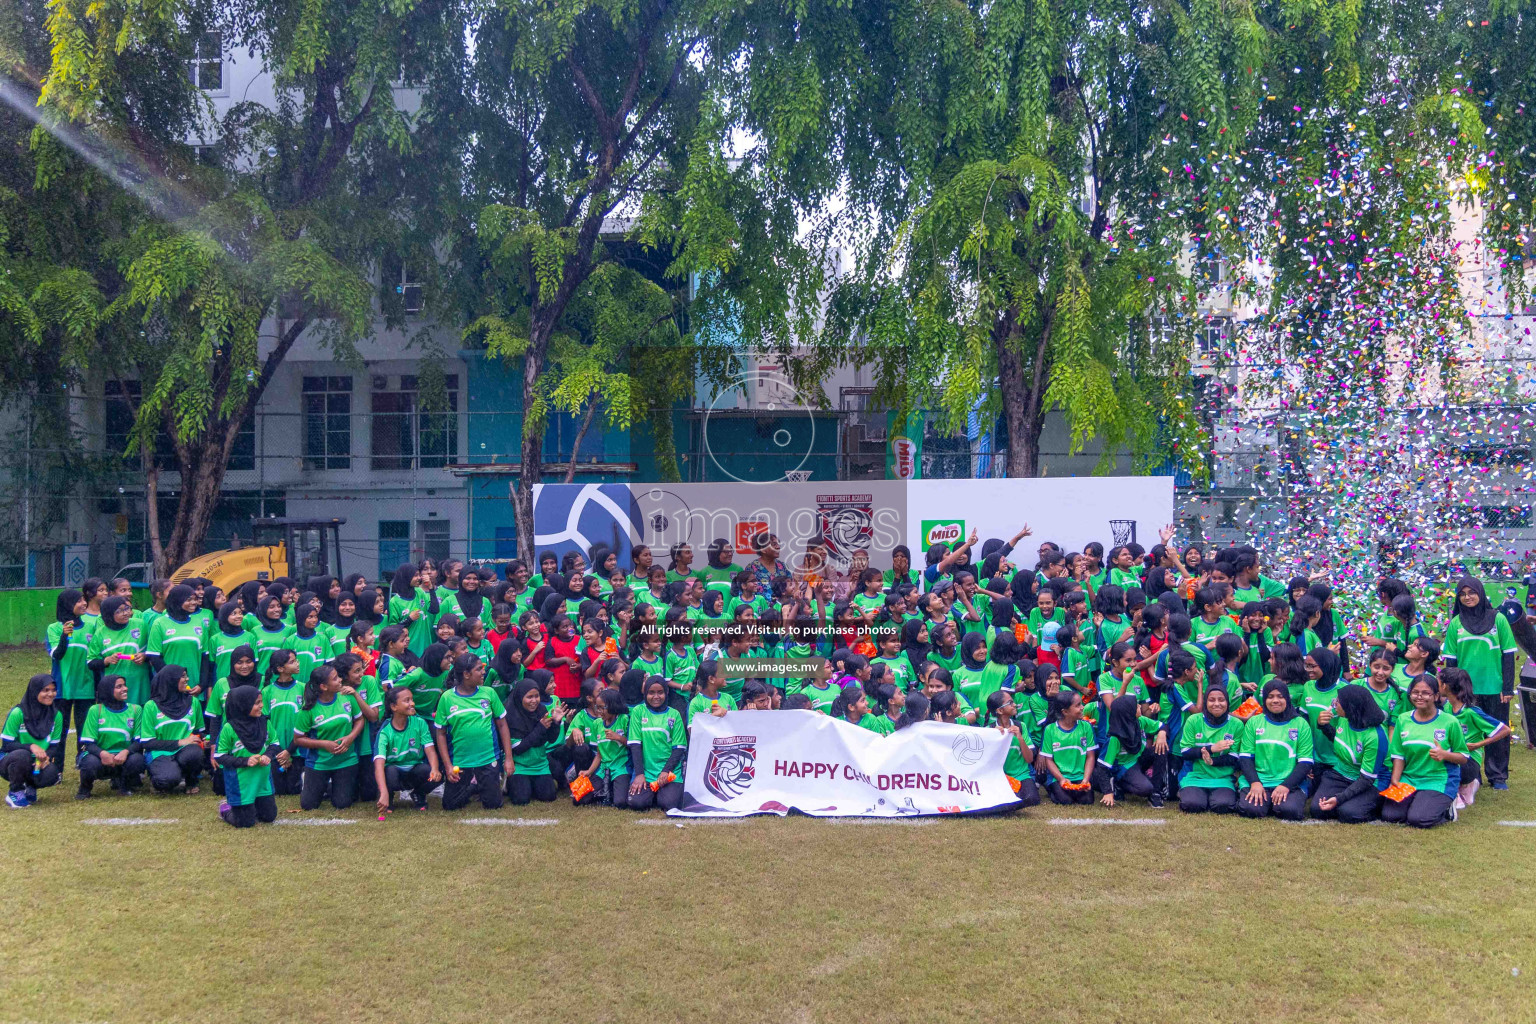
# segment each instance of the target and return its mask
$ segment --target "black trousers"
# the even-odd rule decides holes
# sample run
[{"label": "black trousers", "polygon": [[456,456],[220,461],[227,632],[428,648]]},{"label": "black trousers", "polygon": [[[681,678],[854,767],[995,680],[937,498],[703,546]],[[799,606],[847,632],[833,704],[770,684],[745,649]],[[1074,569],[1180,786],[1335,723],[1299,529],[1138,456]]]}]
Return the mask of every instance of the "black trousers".
[{"label": "black trousers", "polygon": [[1186,813],[1207,813],[1227,814],[1236,813],[1238,797],[1236,790],[1229,788],[1210,788],[1191,786],[1185,786],[1178,790],[1179,809]]},{"label": "black trousers", "polygon": [[297,795],[302,791],[303,760],[300,756],[290,751],[291,762],[288,768],[284,769],[274,760],[271,766],[274,794],[279,795]]},{"label": "black trousers", "polygon": [[1308,809],[1312,817],[1323,819],[1336,819],[1345,824],[1361,824],[1375,819],[1379,816],[1382,799],[1373,787],[1347,801],[1341,802],[1331,810],[1324,810],[1318,805],[1322,798],[1338,798],[1352,783],[1332,768],[1324,769],[1316,791],[1309,802]]},{"label": "black trousers", "polygon": [[[1486,782],[1490,785],[1507,781],[1509,769],[1510,739],[1507,737],[1483,747],[1483,770]],[[1510,716],[1510,704],[1505,702],[1500,694],[1475,695],[1475,702],[1478,707],[1502,723],[1508,724]]]},{"label": "black trousers", "polygon": [[424,806],[427,802],[427,796],[435,785],[429,781],[430,773],[430,765],[424,761],[407,769],[402,769],[396,766],[385,766],[385,783],[391,794],[408,790],[414,799],[415,806]]},{"label": "black trousers", "polygon": [[624,809],[629,807],[629,788],[633,777],[628,774],[620,774],[606,781],[607,789],[607,803],[616,808]]},{"label": "black trousers", "polygon": [[255,798],[252,803],[230,807],[223,817],[231,826],[238,828],[251,828],[258,822],[271,823],[275,821],[277,816],[277,806],[274,796],[267,795]]},{"label": "black trousers", "polygon": [[498,809],[504,804],[500,767],[494,764],[475,768],[460,768],[459,782],[445,780],[442,804],[444,810],[456,810],[464,808],[476,794],[485,809]]},{"label": "black trousers", "polygon": [[148,774],[152,787],[159,792],[171,792],[184,781],[188,788],[196,787],[203,765],[203,750],[201,745],[189,745],[179,747],[173,754],[155,758],[148,763]]},{"label": "black trousers", "polygon": [[518,772],[508,777],[506,781],[506,791],[509,802],[515,806],[526,805],[535,799],[541,802],[551,802],[556,799],[557,787],[554,777],[550,775],[529,775]]},{"label": "black trousers", "polygon": [[1047,793],[1054,804],[1062,805],[1084,805],[1091,804],[1093,799],[1093,793],[1091,789],[1075,790],[1066,790],[1052,777],[1047,784]]},{"label": "black trousers", "polygon": [[14,750],[0,758],[0,771],[9,783],[9,790],[13,793],[21,792],[30,786],[38,790],[54,785],[59,781],[61,774],[60,762],[56,759],[50,759],[48,765],[40,771],[34,771],[34,754],[30,749],[23,748]]},{"label": "black trousers", "polygon": [[1256,805],[1246,800],[1247,786],[1242,785],[1236,805],[1238,814],[1246,818],[1258,819],[1271,815],[1285,821],[1302,821],[1305,815],[1307,793],[1299,786],[1289,792],[1284,800],[1276,803],[1273,798],[1274,787],[1265,787],[1264,792],[1264,800]]},{"label": "black trousers", "polygon": [[305,766],[300,794],[300,807],[304,810],[313,810],[319,807],[329,788],[331,804],[338,810],[350,807],[356,800],[358,765],[354,763],[348,766],[327,770],[320,770]]},{"label": "black trousers", "polygon": [[104,778],[113,780],[113,788],[121,791],[132,790],[140,785],[142,776],[146,769],[145,759],[141,753],[131,752],[121,764],[104,767],[99,757],[88,752],[79,756],[77,767],[79,774],[79,790],[88,793],[97,779]]},{"label": "black trousers", "polygon": [[[63,738],[56,744],[49,747],[50,757],[56,762],[63,764],[63,755],[70,729],[73,728],[76,736],[77,756],[80,750],[78,737],[82,729],[89,709],[96,703],[94,698],[76,698],[72,699],[56,698],[54,705],[56,711],[63,720]],[[73,715],[73,726],[71,726],[71,715]]]},{"label": "black trousers", "polygon": [[669,810],[679,806],[683,793],[683,787],[680,782],[674,781],[663,785],[653,792],[648,783],[643,786],[638,794],[629,795],[627,805],[630,809],[642,811],[655,807],[664,810]]},{"label": "black trousers", "polygon": [[1033,778],[1027,778],[1020,781],[1020,787],[1017,794],[1023,808],[1038,806],[1042,800],[1040,791]]},{"label": "black trousers", "polygon": [[[1142,751],[1136,763],[1128,767],[1117,776],[1113,776],[1105,766],[1096,766],[1096,788],[1108,792],[1111,784],[1117,800],[1128,795],[1145,799],[1155,794],[1164,794],[1167,784],[1167,756],[1154,754],[1149,743]],[[1152,774],[1150,780],[1144,770],[1151,767]]]},{"label": "black trousers", "polygon": [[1444,794],[1419,789],[1402,802],[1382,800],[1381,821],[1403,824],[1419,828],[1431,828],[1449,821],[1453,804],[1453,798]]}]

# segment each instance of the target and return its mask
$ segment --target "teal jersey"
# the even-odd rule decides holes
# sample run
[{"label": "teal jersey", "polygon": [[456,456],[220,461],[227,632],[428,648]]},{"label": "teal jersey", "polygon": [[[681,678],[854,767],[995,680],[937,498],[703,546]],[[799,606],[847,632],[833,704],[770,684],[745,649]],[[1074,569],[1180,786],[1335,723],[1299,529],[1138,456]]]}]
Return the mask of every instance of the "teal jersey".
[{"label": "teal jersey", "polygon": [[664,666],[663,676],[671,683],[673,688],[685,694],[690,692],[700,664],[698,656],[692,648],[686,648],[682,654],[678,654],[671,646],[664,649],[662,662]]},{"label": "teal jersey", "polygon": [[[224,798],[231,806],[242,806],[254,803],[257,798],[274,795],[271,770],[268,765],[233,768],[222,768],[225,789]],[[215,748],[216,756],[252,757],[262,754],[263,750],[250,750],[241,743],[233,726],[225,722],[219,733]]]},{"label": "teal jersey", "polygon": [[1238,758],[1252,763],[1259,780],[1266,789],[1276,787],[1286,780],[1299,763],[1313,764],[1314,760],[1311,726],[1305,717],[1298,715],[1284,722],[1276,722],[1266,713],[1259,713],[1248,720],[1238,751]]},{"label": "teal jersey", "polygon": [[[1206,765],[1203,756],[1192,760],[1179,760],[1178,785],[1207,789],[1220,788],[1233,789],[1236,783],[1238,769],[1235,762],[1245,726],[1243,721],[1229,714],[1219,722],[1214,722],[1203,713],[1192,715],[1183,722],[1177,745],[1181,753],[1188,750],[1207,750],[1224,739],[1232,741],[1223,753],[1235,763]],[[1221,755],[1212,753],[1213,759]]]},{"label": "teal jersey", "polygon": [[293,650],[298,660],[298,670],[294,677],[301,681],[308,681],[311,672],[315,667],[327,663],[331,658],[331,645],[329,636],[318,628],[307,637],[300,636],[296,630],[290,628],[283,636],[279,645],[283,649]]},{"label": "teal jersey", "polygon": [[1471,676],[1474,692],[1478,696],[1504,693],[1503,665],[1504,657],[1516,653],[1516,646],[1508,621],[1502,613],[1495,612],[1495,626],[1484,634],[1474,634],[1464,629],[1459,616],[1451,620],[1442,648],[1442,659],[1445,664],[1463,669]]},{"label": "teal jersey", "polygon": [[1123,570],[1117,567],[1109,569],[1109,583],[1127,590],[1142,587],[1142,582],[1139,576],[1132,570]]},{"label": "teal jersey", "polygon": [[894,723],[887,715],[877,715],[871,712],[866,712],[860,720],[856,723],[859,727],[883,736],[891,735],[894,731]]},{"label": "teal jersey", "polygon": [[420,715],[407,716],[405,729],[396,729],[392,719],[384,722],[379,729],[373,756],[375,762],[382,761],[386,766],[407,770],[427,760],[426,752],[433,744],[429,728]]},{"label": "teal jersey", "polygon": [[[1323,710],[1331,710],[1339,688],[1337,684],[1326,691],[1318,689],[1315,681],[1309,680],[1303,689],[1303,699],[1298,709],[1306,715],[1311,726],[1315,761],[1324,766],[1332,766],[1333,760],[1332,745],[1321,731],[1318,721]],[[1342,721],[1336,714],[1333,722]]]},{"label": "teal jersey", "polygon": [[[461,693],[456,687],[444,692],[434,711],[434,726],[445,734],[454,768],[469,769],[490,766],[497,763],[499,745],[495,722],[506,717],[505,707],[492,688],[482,685],[470,694]],[[530,751],[542,761],[542,771],[525,771],[523,755],[517,755],[516,764],[519,774],[548,774],[548,766],[543,746]]]},{"label": "teal jersey", "polygon": [[274,681],[261,688],[263,707],[268,719],[269,739],[284,749],[293,750],[293,734],[302,703],[303,686],[295,682],[286,686]]},{"label": "teal jersey", "polygon": [[429,675],[424,668],[418,667],[407,672],[397,685],[411,689],[419,715],[434,716],[437,704],[448,684],[451,669],[436,676]]},{"label": "teal jersey", "polygon": [[1378,791],[1387,788],[1390,782],[1389,743],[1385,727],[1378,726],[1356,731],[1345,718],[1335,718],[1335,734],[1330,744],[1333,770],[1352,782],[1364,775]]},{"label": "teal jersey", "polygon": [[1002,664],[989,660],[976,675],[974,682],[968,679],[966,685],[958,687],[959,691],[969,705],[975,708],[984,709],[989,695],[1002,689],[1012,689],[1017,675],[1017,666]]},{"label": "teal jersey", "polygon": [[[294,723],[294,733],[313,739],[339,742],[350,734],[355,723],[361,716],[357,703],[352,697],[338,694],[328,701],[320,701],[309,708],[300,708]],[[304,756],[307,767],[322,771],[348,767],[358,761],[357,743],[353,743],[340,753],[304,748]]]},{"label": "teal jersey", "polygon": [[130,702],[121,711],[113,712],[100,702],[92,705],[80,730],[79,741],[81,745],[94,743],[104,751],[114,753],[128,749],[136,735],[136,726],[142,715],[142,707]]},{"label": "teal jersey", "polygon": [[[203,732],[205,727],[202,703],[195,695],[191,699],[186,713],[178,718],[172,718],[164,714],[153,700],[145,705],[139,723],[138,740],[143,741],[178,741]],[[149,750],[145,752],[146,759],[152,761],[160,757],[174,755],[174,750]]]},{"label": "teal jersey", "polygon": [[1430,755],[1435,746],[1450,752],[1469,754],[1461,724],[1455,716],[1446,711],[1437,711],[1429,722],[1420,722],[1413,711],[1404,713],[1397,722],[1390,741],[1390,750],[1393,761],[1402,763],[1401,781],[1419,789],[1440,793],[1453,798],[1457,795],[1461,779],[1461,765],[1434,760]]},{"label": "teal jersey", "polygon": [[674,751],[681,752],[686,750],[687,741],[683,717],[675,709],[665,706],[658,711],[643,703],[628,713],[627,743],[638,743],[641,748],[643,770],[646,783],[657,782]]},{"label": "teal jersey", "polygon": [[259,672],[264,676],[268,669],[272,653],[284,647],[284,642],[288,634],[287,626],[274,629],[263,624],[252,633],[250,640],[257,654]]},{"label": "teal jersey", "polygon": [[[62,659],[51,660],[52,675],[57,685],[57,695],[63,699],[94,699],[95,691],[94,677],[88,666],[88,652],[92,635],[91,618],[86,618],[84,624],[72,630]],[[60,646],[63,635],[63,623],[55,622],[48,625],[44,639],[50,659],[54,651]]]},{"label": "teal jersey", "polygon": [[936,647],[929,651],[927,660],[947,669],[952,674],[960,668],[963,660],[962,652],[957,645],[949,654]]},{"label": "teal jersey", "polygon": [[103,675],[121,675],[128,684],[128,702],[142,706],[149,698],[151,674],[147,662],[136,663],[129,659],[142,654],[147,632],[141,619],[134,618],[121,628],[111,628],[103,623],[92,631],[87,654],[87,661],[104,661]]},{"label": "teal jersey", "polygon": [[[385,625],[402,625],[407,631],[407,648],[419,658],[432,642],[437,617],[429,612],[433,596],[418,587],[413,597],[409,599],[393,594],[389,597],[385,621]],[[410,616],[413,611],[419,611],[420,615],[413,621]]]},{"label": "teal jersey", "polygon": [[1192,620],[1192,641],[1213,649],[1216,638],[1223,634],[1228,633],[1240,634],[1239,629],[1229,616],[1222,614],[1215,623],[1207,622],[1202,615]]},{"label": "teal jersey", "polygon": [[12,741],[27,745],[35,745],[47,748],[53,745],[62,743],[64,739],[64,716],[56,711],[49,737],[39,737],[31,735],[26,729],[24,713],[19,705],[11,709],[0,732],[0,740]]},{"label": "teal jersey", "polygon": [[151,629],[145,649],[147,654],[160,656],[166,665],[177,665],[186,668],[191,686],[201,686],[203,650],[203,619],[195,615],[186,622],[178,622],[169,615],[157,619]]},{"label": "teal jersey", "polygon": [[1055,763],[1058,770],[1067,781],[1076,783],[1084,781],[1086,772],[1088,755],[1097,748],[1092,726],[1085,720],[1080,719],[1071,729],[1064,729],[1060,722],[1054,722],[1044,727],[1040,756]]},{"label": "teal jersey", "polygon": [[251,635],[242,630],[233,637],[216,628],[204,635],[204,653],[213,665],[213,678],[217,680],[229,675],[232,652],[239,647],[251,645]]},{"label": "teal jersey", "polygon": [[[627,744],[630,714],[626,713],[618,716],[611,725],[595,720],[595,732],[586,734],[588,744],[594,746],[600,759],[599,773],[602,778],[610,779],[629,774],[631,769]],[[607,734],[611,732],[619,735],[620,739],[614,739]]]},{"label": "teal jersey", "polygon": [[1395,722],[1400,715],[1411,708],[1404,691],[1390,680],[1385,689],[1378,692],[1368,678],[1360,681],[1386,716],[1385,720],[1389,725]]}]

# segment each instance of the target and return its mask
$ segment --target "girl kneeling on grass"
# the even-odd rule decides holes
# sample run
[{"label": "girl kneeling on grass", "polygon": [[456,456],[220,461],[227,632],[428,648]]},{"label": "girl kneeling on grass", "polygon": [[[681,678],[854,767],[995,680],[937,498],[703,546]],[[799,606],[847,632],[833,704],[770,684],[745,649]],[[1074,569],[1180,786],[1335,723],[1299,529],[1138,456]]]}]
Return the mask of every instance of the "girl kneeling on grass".
[{"label": "girl kneeling on grass", "polygon": [[1440,693],[1446,708],[1461,723],[1469,755],[1469,761],[1462,766],[1459,790],[1455,803],[1456,810],[1472,805],[1482,780],[1484,748],[1507,738],[1511,735],[1510,727],[1478,706],[1470,674],[1459,668],[1446,668],[1439,673]]},{"label": "girl kneeling on grass", "polygon": [[204,715],[199,699],[192,694],[193,685],[184,666],[170,664],[158,670],[151,685],[152,699],[144,706],[138,732],[139,748],[146,753],[150,782],[155,791],[168,794],[184,783],[188,796],[199,792],[197,783],[203,766],[203,745]]},{"label": "girl kneeling on grass", "polygon": [[1338,688],[1333,707],[1319,728],[1325,741],[1332,745],[1333,761],[1322,771],[1317,790],[1308,807],[1312,816],[1320,819],[1333,818],[1347,824],[1359,824],[1377,818],[1381,802],[1379,790],[1386,787],[1388,772],[1388,737],[1383,727],[1386,717],[1377,700],[1365,685],[1349,684]]},{"label": "girl kneeling on grass", "polygon": [[1391,737],[1390,750],[1393,763],[1391,784],[1406,783],[1416,790],[1404,799],[1384,801],[1381,812],[1382,821],[1407,824],[1419,828],[1429,828],[1455,819],[1454,801],[1458,794],[1463,766],[1470,759],[1462,728],[1456,716],[1437,707],[1438,679],[1427,674],[1413,681],[1407,696],[1415,709],[1400,716]]},{"label": "girl kneeling on grass", "polygon": [[[513,743],[508,730],[507,711],[493,689],[483,685],[486,668],[475,655],[465,654],[456,658],[449,672],[455,684],[442,693],[436,704],[433,733],[440,763],[446,765],[442,804],[444,810],[457,810],[467,805],[471,797],[477,793],[484,809],[498,809],[503,803],[502,770],[510,776],[514,771]],[[524,679],[514,691],[514,700],[519,700],[529,681]]]},{"label": "girl kneeling on grass", "polygon": [[985,698],[986,724],[992,724],[1009,739],[1009,747],[1004,766],[1004,771],[1024,807],[1037,806],[1042,800],[1032,772],[1033,754],[1021,728],[1015,721],[1017,709],[1012,692],[997,689]]},{"label": "girl kneeling on grass", "polygon": [[540,679],[529,677],[521,680],[513,687],[511,706],[507,711],[506,725],[510,738],[511,766],[506,784],[507,797],[514,806],[523,806],[536,799],[542,802],[551,802],[556,798],[558,786],[551,772],[547,745],[558,737],[566,707],[558,702],[546,713]]},{"label": "girl kneeling on grass", "polygon": [[1053,703],[1054,720],[1044,728],[1040,754],[1048,773],[1047,792],[1054,803],[1061,805],[1092,803],[1092,790],[1089,784],[1096,762],[1097,747],[1091,726],[1082,718],[1083,704],[1081,695],[1072,689],[1062,689],[1055,697]]},{"label": "girl kneeling on grass", "polygon": [[686,754],[687,740],[681,713],[667,704],[668,690],[666,680],[660,676],[653,676],[645,681],[643,704],[629,713],[627,735],[631,776],[627,804],[634,810],[649,810],[653,805],[667,811],[678,806],[684,791],[674,772]]},{"label": "girl kneeling on grass", "polygon": [[215,748],[215,760],[224,777],[224,801],[219,812],[222,819],[235,828],[252,828],[257,822],[272,823],[277,815],[270,765],[279,748],[270,738],[267,719],[263,712],[260,690],[251,685],[239,685],[230,690],[225,699],[224,717]]},{"label": "girl kneeling on grass", "polygon": [[77,761],[80,782],[76,799],[89,798],[96,779],[105,777],[111,779],[112,789],[126,796],[139,786],[146,765],[143,755],[134,746],[135,725],[142,714],[142,707],[128,702],[129,686],[123,675],[106,674],[97,687],[97,701],[87,713],[79,738],[80,752]]},{"label": "girl kneeling on grass", "polygon": [[1231,715],[1227,690],[1219,685],[1205,689],[1201,713],[1184,720],[1178,741],[1180,762],[1178,795],[1180,810],[1189,813],[1235,813],[1237,809],[1236,777],[1238,772],[1237,749],[1244,731],[1244,722]]},{"label": "girl kneeling on grass", "polygon": [[59,781],[62,766],[47,753],[55,744],[62,748],[64,733],[64,721],[54,707],[57,688],[50,674],[39,674],[31,677],[21,702],[10,711],[0,732],[0,771],[10,783],[6,802],[9,807],[20,809],[36,803],[36,790],[54,785]]},{"label": "girl kneeling on grass", "polygon": [[1271,814],[1283,820],[1300,821],[1304,817],[1306,794],[1302,786],[1314,764],[1310,723],[1293,708],[1287,684],[1272,679],[1262,689],[1263,713],[1255,714],[1246,724],[1238,754],[1240,770],[1248,786],[1237,804],[1238,814],[1248,818],[1260,818]]},{"label": "girl kneeling on grass", "polygon": [[343,683],[335,668],[328,663],[313,667],[305,686],[301,710],[294,724],[293,743],[306,752],[299,806],[304,810],[317,809],[329,790],[331,803],[338,810],[350,807],[355,801],[359,753],[354,747],[364,727],[364,717],[354,696],[343,693]]},{"label": "girl kneeling on grass", "polygon": [[384,707],[388,718],[379,728],[372,766],[378,792],[377,805],[380,812],[389,810],[393,793],[410,790],[417,810],[427,810],[427,795],[442,778],[437,752],[428,726],[416,713],[413,693],[406,687],[391,687],[384,695]]}]

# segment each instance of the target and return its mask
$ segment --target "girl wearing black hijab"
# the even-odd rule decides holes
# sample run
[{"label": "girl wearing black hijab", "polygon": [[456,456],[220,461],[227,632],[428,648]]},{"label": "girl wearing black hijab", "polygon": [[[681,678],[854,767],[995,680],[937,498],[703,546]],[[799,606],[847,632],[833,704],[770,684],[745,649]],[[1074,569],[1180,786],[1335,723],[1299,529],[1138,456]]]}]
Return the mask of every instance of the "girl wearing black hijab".
[{"label": "girl wearing black hijab", "polygon": [[239,685],[230,690],[226,703],[226,719],[218,735],[216,746],[216,762],[223,775],[225,799],[219,812],[222,819],[236,828],[253,827],[256,822],[271,823],[276,820],[277,813],[270,767],[279,747],[270,740],[260,692],[254,685]]},{"label": "girl wearing black hijab", "polygon": [[489,614],[484,595],[480,589],[482,581],[478,570],[468,567],[461,571],[458,590],[443,603],[442,610],[444,614],[456,614],[460,619],[479,618],[483,624],[488,622]]},{"label": "girl wearing black hijab", "polygon": [[1333,761],[1321,774],[1318,786],[1309,806],[1312,816],[1318,818],[1333,818],[1348,824],[1358,824],[1378,818],[1381,804],[1379,791],[1390,783],[1391,765],[1385,713],[1364,685],[1350,684],[1338,688],[1335,703],[1336,712],[1319,730],[1332,748]]},{"label": "girl wearing black hijab", "polygon": [[356,595],[356,621],[369,623],[380,630],[387,615],[387,596],[374,587],[363,587]]},{"label": "girl wearing black hijab", "polygon": [[158,792],[169,793],[185,782],[187,795],[198,793],[198,780],[204,764],[203,737],[205,726],[201,701],[192,694],[189,678],[184,666],[168,665],[159,670],[152,681],[150,702],[145,705],[138,732],[140,748],[146,755],[151,786]]},{"label": "girl wearing black hijab", "polygon": [[911,619],[904,623],[902,629],[902,641],[903,651],[912,668],[911,679],[922,679],[922,665],[927,660],[932,647],[928,623],[920,619]]},{"label": "girl wearing black hijab", "polygon": [[341,580],[341,593],[352,595],[357,601],[360,608],[362,605],[362,590],[367,589],[372,589],[368,583],[365,575],[360,573],[354,573],[344,576]]},{"label": "girl wearing black hijab", "polygon": [[1178,737],[1180,766],[1178,784],[1179,809],[1186,813],[1234,813],[1237,808],[1236,778],[1238,766],[1237,754],[1245,723],[1230,714],[1229,698],[1225,688],[1219,685],[1205,688],[1201,713],[1185,719]]},{"label": "girl wearing black hijab", "polygon": [[61,768],[59,760],[50,754],[50,750],[63,748],[63,718],[54,708],[58,688],[49,674],[31,676],[21,702],[11,709],[0,732],[0,773],[10,782],[6,804],[12,808],[25,808],[36,802],[36,790],[54,785],[60,780]]},{"label": "girl wearing black hijab", "polygon": [[135,727],[143,709],[128,702],[128,684],[121,675],[108,674],[98,683],[95,703],[89,712],[80,734],[80,753],[76,761],[80,777],[77,799],[89,799],[95,779],[103,777],[111,778],[114,792],[127,795],[137,788],[145,768],[145,760],[134,743]]},{"label": "girl wearing black hijab", "polygon": [[129,703],[142,706],[149,698],[150,673],[143,650],[146,633],[142,620],[136,617],[130,599],[113,595],[103,601],[100,618],[90,637],[88,655],[90,667],[98,679],[108,673],[122,676],[128,687]]},{"label": "girl wearing black hijab", "polygon": [[[94,700],[95,678],[88,665],[89,644],[92,631],[100,619],[96,616],[91,617],[89,627],[82,616],[86,615],[89,602],[80,590],[66,589],[59,594],[56,603],[56,620],[47,627],[45,640],[52,659],[52,675],[58,685],[53,709],[64,719],[64,735],[68,736],[71,726],[78,733]],[[51,755],[62,764],[64,749],[62,739]],[[100,581],[96,581],[98,590],[103,590]]]},{"label": "girl wearing black hijab", "polygon": [[[203,708],[207,736],[219,737],[225,716],[225,706],[229,692],[238,686],[251,686],[260,689],[261,677],[257,669],[256,655],[253,647],[248,644],[242,644],[231,651],[226,659],[228,666],[227,672],[218,679],[210,690]],[[207,766],[215,793],[223,796],[224,773],[217,771],[211,753]]]},{"label": "girl wearing black hijab", "polygon": [[1294,709],[1285,683],[1272,678],[1262,689],[1263,713],[1252,716],[1247,722],[1238,752],[1239,768],[1247,787],[1238,801],[1238,813],[1245,818],[1260,818],[1271,814],[1283,820],[1300,821],[1304,817],[1306,796],[1302,785],[1310,773],[1314,761],[1311,730],[1304,716]]},{"label": "girl wearing black hijab", "polygon": [[251,581],[241,586],[236,592],[236,597],[247,615],[253,616],[257,614],[260,600],[265,597],[265,585],[259,581]]},{"label": "girl wearing black hijab", "polygon": [[557,703],[552,716],[545,708],[542,690],[536,681],[524,678],[513,687],[511,700],[507,707],[507,725],[512,743],[511,752],[515,769],[508,777],[506,785],[508,798],[514,806],[527,805],[532,799],[550,803],[556,798],[558,786],[551,772],[546,746],[558,738],[564,707]]},{"label": "girl wearing black hijab", "polygon": [[277,596],[269,594],[258,602],[257,627],[251,631],[251,642],[258,655],[258,671],[266,674],[273,651],[284,647],[289,628],[283,619],[284,609],[281,601]]},{"label": "girl wearing black hijab", "polygon": [[511,688],[522,674],[523,649],[521,636],[508,636],[499,646],[491,662],[487,685],[491,686],[505,702],[510,700]]},{"label": "girl wearing black hijab", "polygon": [[339,580],[333,576],[316,576],[309,579],[306,586],[306,591],[313,594],[318,601],[320,608],[320,621],[328,625],[334,624],[338,603],[342,590]]},{"label": "girl wearing black hijab", "polygon": [[204,650],[206,639],[205,618],[197,614],[195,593],[189,585],[179,584],[172,587],[167,597],[166,614],[154,620],[144,649],[150,666],[157,672],[168,666],[179,666],[185,670],[194,691],[204,685]]},{"label": "girl wearing black hijab", "polygon": [[[1100,802],[1113,808],[1117,796],[1135,796],[1147,799],[1151,807],[1163,807],[1162,791],[1166,785],[1166,737],[1164,741],[1164,753],[1158,754],[1147,737],[1157,735],[1163,728],[1157,720],[1140,716],[1138,700],[1134,695],[1123,693],[1110,704],[1107,726],[1108,742],[1096,768],[1100,776],[1095,785],[1105,793]],[[1148,767],[1152,770],[1151,780],[1144,772]]]},{"label": "girl wearing black hijab", "polygon": [[419,657],[432,642],[432,635],[441,609],[437,591],[431,587],[418,585],[423,579],[422,572],[416,565],[402,564],[396,569],[391,584],[386,621],[388,625],[402,625],[408,631],[408,651]]},{"label": "girl wearing black hijab", "polygon": [[1334,764],[1333,744],[1323,731],[1323,727],[1334,717],[1333,706],[1338,695],[1342,666],[1340,657],[1327,647],[1317,647],[1305,657],[1316,669],[1316,677],[1309,668],[1309,678],[1303,689],[1303,697],[1299,711],[1307,717],[1312,730],[1314,756],[1313,779],[1310,789],[1315,791],[1323,772]]},{"label": "girl wearing black hijab", "polygon": [[[1504,725],[1508,725],[1514,685],[1516,645],[1508,619],[1490,604],[1481,581],[1471,576],[1458,580],[1451,618],[1443,644],[1441,657],[1444,666],[1463,669],[1471,678],[1476,706]],[[1495,790],[1507,789],[1510,741],[1507,737],[1483,748],[1484,757],[1483,768],[1487,781]]]}]

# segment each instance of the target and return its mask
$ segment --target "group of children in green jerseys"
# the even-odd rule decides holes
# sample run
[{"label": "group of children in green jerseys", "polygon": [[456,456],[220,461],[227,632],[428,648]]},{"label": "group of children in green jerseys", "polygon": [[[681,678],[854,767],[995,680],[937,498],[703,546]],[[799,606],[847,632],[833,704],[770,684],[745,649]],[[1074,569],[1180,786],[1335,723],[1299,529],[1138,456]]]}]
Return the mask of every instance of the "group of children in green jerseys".
[{"label": "group of children in green jerseys", "polygon": [[[818,537],[793,567],[781,560],[779,538],[762,532],[743,555],[716,539],[696,568],[692,547],[541,551],[536,565],[404,564],[381,586],[358,575],[249,583],[228,595],[205,579],[152,585],[153,606],[139,611],[127,580],[93,581],[62,593],[45,641],[52,671],[34,676],[0,731],[0,762],[10,808],[25,808],[62,779],[67,735],[74,732],[78,800],[105,782],[116,794],[198,792],[205,780],[221,796],[220,815],[237,828],[275,820],[279,797],[297,796],[300,809],[373,801],[380,813],[440,796],[443,809],[556,800],[637,809],[678,807],[691,720],[741,710],[807,710],[885,735],[927,720],[1000,731],[1009,741],[1005,772],[1022,805],[1177,801],[1181,811],[1436,826],[1473,804],[1482,781],[1506,789],[1519,603],[1494,608],[1476,578],[1457,583],[1442,637],[1432,637],[1410,588],[1390,576],[1376,585],[1377,614],[1346,624],[1328,583],[1301,576],[1284,583],[1265,575],[1254,547],[1173,547],[1169,529],[1152,549],[1087,543],[1079,553],[1042,542],[1026,567],[1014,562],[1014,538],[931,546],[919,568],[903,545],[879,569],[859,550],[839,570]],[[776,659],[786,676],[746,678],[730,667],[742,659]]]}]

